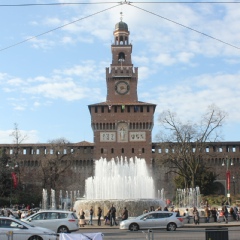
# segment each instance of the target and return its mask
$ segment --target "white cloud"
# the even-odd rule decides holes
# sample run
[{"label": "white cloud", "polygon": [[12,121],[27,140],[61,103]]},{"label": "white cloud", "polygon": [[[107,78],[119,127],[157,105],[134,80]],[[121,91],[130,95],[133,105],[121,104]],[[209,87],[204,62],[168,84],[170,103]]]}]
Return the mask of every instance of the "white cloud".
[{"label": "white cloud", "polygon": [[11,86],[16,86],[14,87],[25,85],[25,83],[22,79],[18,78],[12,78],[8,80],[8,84]]},{"label": "white cloud", "polygon": [[49,18],[48,16],[45,20],[44,18],[44,24],[52,26],[59,26],[63,23],[62,22],[59,18],[55,17]]},{"label": "white cloud", "polygon": [[[56,42],[53,41],[45,38],[46,39],[42,38],[33,38],[30,40],[28,41],[32,43],[32,47],[36,49],[49,49],[56,45]],[[26,39],[30,38],[32,37],[28,37]]]},{"label": "white cloud", "polygon": [[71,44],[75,42],[72,37],[66,36],[62,38],[62,43],[65,44],[69,44],[70,43]]},{"label": "white cloud", "polygon": [[201,116],[206,110],[209,105],[214,104],[224,111],[228,112],[229,116],[228,122],[240,122],[240,114],[237,103],[240,102],[240,88],[239,79],[240,75],[236,74],[236,75],[217,74],[219,75],[202,75],[197,77],[190,80],[185,81],[175,85],[170,85],[157,87],[154,89],[148,88],[148,95],[143,92],[142,96],[146,98],[148,102],[152,102],[158,104],[157,111],[158,115],[161,111],[169,109],[174,112],[177,112],[180,117],[186,120],[195,119]]},{"label": "white cloud", "polygon": [[160,54],[155,58],[155,62],[167,66],[174,65],[172,64],[176,63],[176,59],[171,56],[170,54],[164,53],[166,54],[162,53]]},{"label": "white cloud", "polygon": [[181,52],[177,54],[177,57],[179,61],[185,63],[189,63],[190,61],[194,56],[194,54],[193,53],[185,52]]}]

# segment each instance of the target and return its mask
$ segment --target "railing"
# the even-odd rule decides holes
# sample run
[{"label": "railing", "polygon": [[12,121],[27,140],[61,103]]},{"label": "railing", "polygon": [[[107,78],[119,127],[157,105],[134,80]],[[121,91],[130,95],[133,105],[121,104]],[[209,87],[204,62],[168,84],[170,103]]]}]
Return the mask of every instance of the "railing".
[{"label": "railing", "polygon": [[41,236],[42,236],[42,237],[46,235],[47,237],[48,235],[48,239],[55,240],[59,239],[58,238],[56,234],[51,234],[53,235],[48,234],[40,233],[42,234],[31,233],[33,234],[29,233],[14,233],[13,231],[9,231],[5,233],[2,233],[1,231],[1,227],[0,230],[0,240],[19,240],[20,234],[21,236],[21,240],[22,238],[22,237],[26,235],[26,239],[30,238],[29,237],[29,235],[36,236],[36,235]]},{"label": "railing", "polygon": [[239,240],[240,238],[238,229],[229,228],[221,227],[215,227],[217,228],[213,228],[191,229],[178,229],[175,231],[167,232],[169,231],[153,230],[143,231],[143,234],[145,234],[145,239],[150,240]]}]

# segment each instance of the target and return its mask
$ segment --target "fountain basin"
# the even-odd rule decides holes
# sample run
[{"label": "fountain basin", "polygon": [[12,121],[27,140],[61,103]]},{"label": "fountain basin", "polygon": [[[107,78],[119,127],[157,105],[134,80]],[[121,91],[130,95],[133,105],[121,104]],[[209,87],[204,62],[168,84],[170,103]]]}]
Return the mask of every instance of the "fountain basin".
[{"label": "fountain basin", "polygon": [[159,207],[160,207],[164,208],[166,205],[164,201],[160,199],[112,199],[108,200],[104,199],[89,199],[81,198],[76,201],[74,205],[74,210],[76,210],[77,215],[80,211],[80,209],[83,209],[85,213],[86,218],[89,218],[89,211],[91,207],[92,206],[94,210],[94,217],[97,217],[97,210],[100,206],[103,211],[102,216],[104,217],[105,216],[112,205],[113,204],[116,209],[116,218],[121,218],[124,207],[126,207],[129,213],[129,217],[134,217],[143,214],[143,211],[147,209],[148,211],[152,206],[155,210]]}]

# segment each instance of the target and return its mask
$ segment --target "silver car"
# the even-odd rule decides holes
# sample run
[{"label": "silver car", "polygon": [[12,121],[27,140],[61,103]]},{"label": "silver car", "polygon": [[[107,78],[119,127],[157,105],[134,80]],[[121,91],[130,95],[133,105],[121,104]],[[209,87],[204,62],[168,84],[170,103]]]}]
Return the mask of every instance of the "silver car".
[{"label": "silver car", "polygon": [[69,233],[73,231],[77,231],[79,228],[79,222],[78,218],[75,213],[71,211],[57,210],[40,210],[40,211],[26,218],[20,220],[30,223],[35,226],[39,226],[47,228],[57,233]]},{"label": "silver car", "polygon": [[0,239],[3,240],[15,239],[20,240],[57,240],[57,235],[55,232],[45,228],[33,226],[33,225],[20,221],[20,220],[8,217],[0,217]]},{"label": "silver car", "polygon": [[133,231],[137,231],[140,229],[146,229],[161,228],[165,228],[169,231],[175,231],[177,227],[178,228],[183,226],[184,225],[182,217],[178,217],[177,212],[159,211],[152,211],[154,212],[149,212],[139,216],[135,218],[130,218],[121,222],[120,225],[120,229],[124,229]]}]

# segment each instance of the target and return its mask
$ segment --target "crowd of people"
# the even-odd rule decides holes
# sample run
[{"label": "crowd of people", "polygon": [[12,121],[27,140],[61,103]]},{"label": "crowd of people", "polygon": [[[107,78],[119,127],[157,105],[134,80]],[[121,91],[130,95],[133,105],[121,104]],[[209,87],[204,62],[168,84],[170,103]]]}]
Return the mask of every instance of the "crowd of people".
[{"label": "crowd of people", "polygon": [[[238,221],[239,219],[239,212],[237,206],[230,207],[229,210],[226,205],[220,209],[213,207],[211,208],[208,206],[205,207],[204,210],[205,223],[209,223],[211,217],[213,218],[213,222],[220,222],[220,217],[223,217],[224,222],[228,224],[229,216],[232,216],[233,220]],[[192,212],[192,217],[187,207],[183,215],[187,218],[188,222],[189,223],[190,223],[190,219],[193,218],[193,221],[196,225],[200,223],[200,215],[199,210],[195,207],[194,207]]]},{"label": "crowd of people", "polygon": [[[109,225],[111,226],[118,225],[116,217],[116,209],[114,205],[112,203],[112,205],[105,215],[103,217],[103,211],[100,206],[99,208],[98,206],[96,214],[97,218],[97,222],[98,226],[101,226],[102,224],[102,220],[104,221],[104,225]],[[93,222],[94,210],[92,206],[91,207],[89,211],[89,218],[88,223],[85,219],[85,213],[83,209],[81,209],[78,215],[79,215],[79,226],[82,227],[87,224],[88,225],[93,225]],[[124,207],[124,208],[121,215],[121,220],[125,220],[128,219],[128,211],[126,207]]]},{"label": "crowd of people", "polygon": [[[209,223],[211,218],[213,218],[213,222],[220,222],[220,217],[223,217],[224,222],[228,224],[229,216],[232,216],[233,220],[238,221],[240,215],[237,206],[234,206],[228,209],[227,206],[222,206],[221,210],[216,207],[211,208],[207,205],[204,209],[199,210],[195,207],[190,211],[187,207],[184,212],[185,213],[180,213],[179,209],[174,209],[174,207],[159,207],[155,209],[154,207],[150,207],[150,209],[144,209],[143,214],[153,211],[164,211],[177,212],[177,217],[181,216],[187,218],[187,223],[191,223],[191,219],[193,220],[192,222],[196,225],[200,225],[200,217],[205,219],[205,223]],[[100,227],[103,219],[104,225],[109,225],[111,226],[118,225],[116,218],[116,209],[113,204],[103,217],[103,210],[99,207],[94,215],[94,209],[92,206],[89,211],[89,219],[86,223],[85,217],[85,213],[82,208],[79,213],[79,223],[80,227],[84,227],[84,225],[93,225],[93,217],[96,216],[97,218],[97,223]],[[128,211],[126,207],[125,207],[119,215],[118,220],[122,221],[128,219]]]},{"label": "crowd of people", "polygon": [[33,214],[34,212],[32,207],[34,207],[34,204],[24,206],[26,205],[23,204],[21,205],[14,205],[12,208],[2,207],[0,211],[0,216],[10,217],[13,218],[22,219],[27,217]]},{"label": "crowd of people", "polygon": [[[111,205],[111,206],[105,215],[103,215],[103,211],[99,206],[95,215],[97,218],[97,222],[98,226],[101,226],[102,224],[102,219],[104,224],[104,225],[108,225],[112,226],[116,225],[117,227],[118,223],[117,220],[119,221],[119,220],[122,221],[127,220],[129,216],[129,213],[126,207],[124,207],[124,208],[117,219],[117,215],[115,206],[113,205]],[[92,205],[89,211],[89,218],[87,222],[85,218],[85,213],[83,209],[80,210],[78,215],[79,217],[79,223],[80,227],[84,227],[84,225],[93,225],[93,224],[94,209]],[[161,207],[156,208],[156,209],[152,206],[148,209],[143,210],[143,214],[146,213],[153,211],[168,211],[168,208],[166,207],[163,208]],[[175,210],[177,213],[179,217],[180,215],[179,210]],[[174,211],[173,208],[169,211]]]}]

